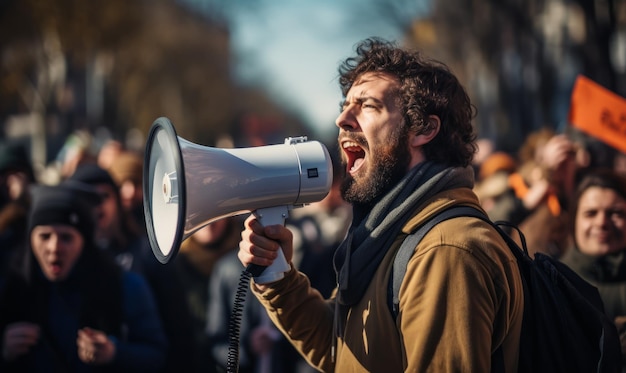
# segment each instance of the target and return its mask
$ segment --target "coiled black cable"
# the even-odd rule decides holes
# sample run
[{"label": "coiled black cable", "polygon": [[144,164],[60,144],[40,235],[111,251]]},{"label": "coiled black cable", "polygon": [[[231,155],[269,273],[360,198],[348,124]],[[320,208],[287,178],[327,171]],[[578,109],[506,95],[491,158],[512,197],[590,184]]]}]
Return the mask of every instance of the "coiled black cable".
[{"label": "coiled black cable", "polygon": [[243,315],[243,309],[252,273],[247,269],[242,272],[235,296],[233,308],[230,316],[229,327],[229,348],[227,360],[227,373],[237,373],[239,365],[239,353],[240,331],[241,322]]}]

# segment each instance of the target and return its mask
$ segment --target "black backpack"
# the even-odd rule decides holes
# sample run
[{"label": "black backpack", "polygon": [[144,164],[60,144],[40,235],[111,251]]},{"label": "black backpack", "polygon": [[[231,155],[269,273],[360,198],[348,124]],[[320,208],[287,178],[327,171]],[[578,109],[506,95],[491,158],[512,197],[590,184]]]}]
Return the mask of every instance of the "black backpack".
[{"label": "black backpack", "polygon": [[[395,258],[389,286],[389,304],[394,317],[398,315],[399,289],[406,271],[407,264],[417,245],[424,236],[433,226],[446,219],[463,216],[476,217],[490,223],[501,235],[517,259],[523,283],[525,302],[520,345],[519,372],[568,372],[621,372],[621,349],[619,337],[615,324],[605,315],[603,303],[596,288],[584,280],[566,265],[551,257],[537,252],[533,259],[529,256],[523,234],[514,226],[505,222],[493,222],[482,212],[470,206],[454,206],[440,213],[406,237]],[[497,350],[492,359],[492,372],[504,371],[501,358],[502,352]],[[505,225],[516,229],[520,236],[522,248],[500,226]]]}]

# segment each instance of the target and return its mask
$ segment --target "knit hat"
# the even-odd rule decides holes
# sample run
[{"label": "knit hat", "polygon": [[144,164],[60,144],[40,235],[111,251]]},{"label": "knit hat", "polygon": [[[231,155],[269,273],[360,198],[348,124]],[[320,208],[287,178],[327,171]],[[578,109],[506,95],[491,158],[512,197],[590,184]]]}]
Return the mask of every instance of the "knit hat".
[{"label": "knit hat", "polygon": [[33,202],[30,211],[28,222],[28,229],[29,235],[36,226],[45,225],[68,225],[77,229],[81,234],[86,242],[93,241],[95,227],[94,210],[95,205],[90,204],[85,198],[85,195],[66,185],[51,186],[41,185],[36,185],[31,190]]},{"label": "knit hat", "polygon": [[34,180],[34,172],[28,155],[25,146],[20,143],[16,143],[7,141],[0,142],[0,172],[13,171],[21,171],[26,173],[30,180]]},{"label": "knit hat", "polygon": [[509,172],[514,172],[517,166],[516,161],[513,157],[506,153],[498,151],[493,153],[487,157],[480,167],[479,176],[479,180],[483,180],[493,175],[498,172],[502,171]]},{"label": "knit hat", "polygon": [[107,184],[113,187],[117,192],[118,186],[108,172],[96,164],[94,163],[83,163],[78,166],[75,171],[68,179],[69,180],[82,182],[86,184],[92,185],[103,184]]}]

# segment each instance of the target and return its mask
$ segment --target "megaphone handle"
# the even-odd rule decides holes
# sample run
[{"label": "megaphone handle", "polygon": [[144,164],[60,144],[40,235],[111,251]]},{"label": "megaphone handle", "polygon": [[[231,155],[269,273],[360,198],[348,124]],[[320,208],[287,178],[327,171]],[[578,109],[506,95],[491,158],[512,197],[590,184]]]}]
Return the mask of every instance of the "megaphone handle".
[{"label": "megaphone handle", "polygon": [[[281,248],[278,252],[278,256],[269,267],[267,267],[251,264],[245,269],[255,278],[255,283],[262,284],[273,282],[283,278],[285,272],[289,271],[290,267]],[[273,207],[263,208],[253,211],[253,214],[263,226],[275,225],[279,224],[284,225],[284,224],[289,212],[289,206],[277,206]]]}]

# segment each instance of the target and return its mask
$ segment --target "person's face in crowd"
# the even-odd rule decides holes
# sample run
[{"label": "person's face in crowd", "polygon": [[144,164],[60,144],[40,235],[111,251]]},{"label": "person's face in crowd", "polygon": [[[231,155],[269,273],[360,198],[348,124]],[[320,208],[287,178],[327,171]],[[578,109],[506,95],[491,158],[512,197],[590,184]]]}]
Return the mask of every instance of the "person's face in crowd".
[{"label": "person's face in crowd", "polygon": [[84,243],[84,239],[77,229],[68,225],[41,225],[35,227],[31,233],[31,246],[35,257],[43,273],[47,279],[53,282],[60,281],[66,279],[69,274],[82,253]]},{"label": "person's face in crowd", "polygon": [[6,177],[6,185],[9,198],[13,201],[19,200],[27,192],[29,184],[29,180],[27,175],[23,172],[9,172]]},{"label": "person's face in crowd", "polygon": [[12,201],[16,201],[23,197],[28,191],[29,180],[27,175],[23,172],[15,171],[7,171],[0,174],[0,206]]},{"label": "person's face in crowd", "polygon": [[98,228],[100,232],[105,231],[109,231],[116,223],[119,218],[118,204],[116,199],[115,190],[111,185],[105,184],[96,185],[96,189],[103,200],[96,210],[96,219]]},{"label": "person's face in crowd", "polygon": [[143,208],[143,191],[141,184],[135,184],[132,180],[127,180],[121,183],[120,190],[120,196],[123,207],[129,211],[138,208]]},{"label": "person's face in crowd", "polygon": [[338,141],[342,151],[342,162],[346,169],[346,176],[341,187],[342,194],[345,200],[352,203],[368,203],[374,200],[399,180],[407,172],[410,159],[402,109],[396,100],[400,86],[399,82],[389,75],[373,73],[364,73],[351,87],[342,106],[342,111],[336,120],[339,131]]},{"label": "person's face in crowd", "polygon": [[582,253],[592,256],[600,256],[626,249],[626,200],[613,190],[594,186],[587,189],[581,195],[575,219],[575,237],[578,248]]},{"label": "person's face in crowd", "polygon": [[223,219],[217,220],[205,226],[194,233],[192,237],[195,241],[204,246],[210,246],[220,241],[224,236],[228,229],[230,222],[230,218],[225,218]]}]

